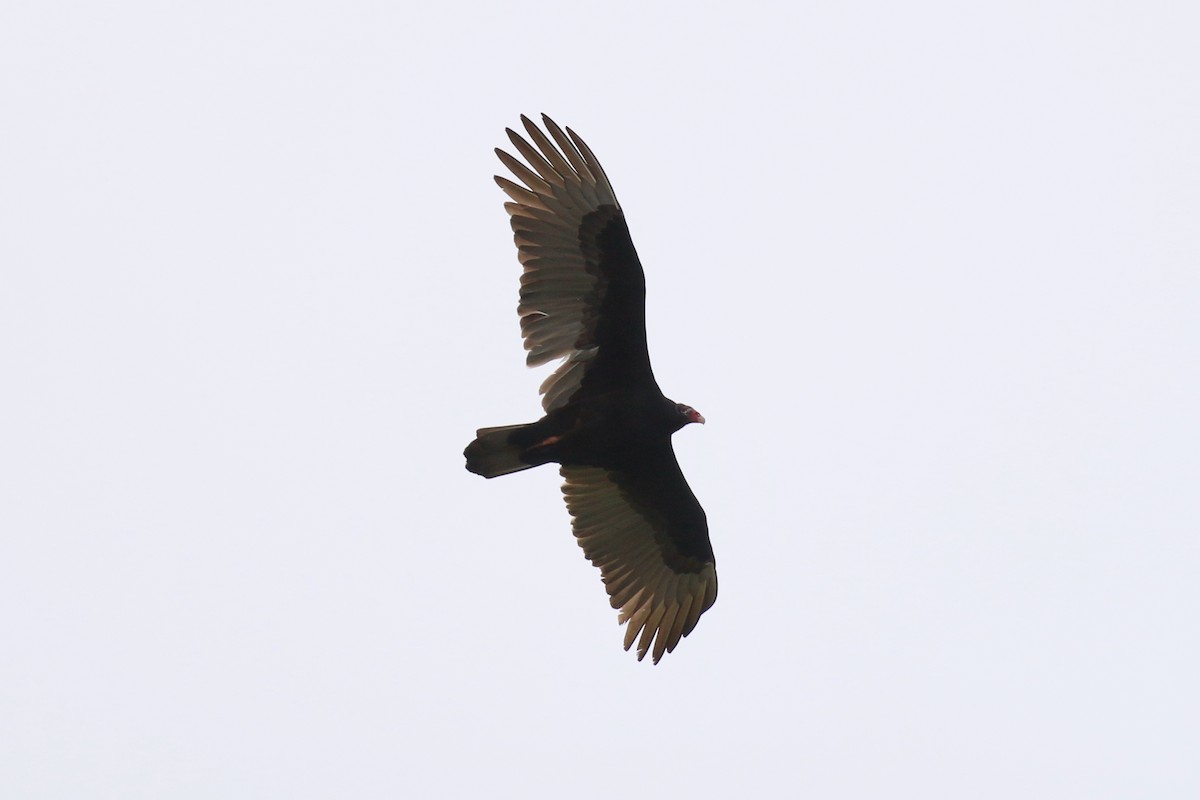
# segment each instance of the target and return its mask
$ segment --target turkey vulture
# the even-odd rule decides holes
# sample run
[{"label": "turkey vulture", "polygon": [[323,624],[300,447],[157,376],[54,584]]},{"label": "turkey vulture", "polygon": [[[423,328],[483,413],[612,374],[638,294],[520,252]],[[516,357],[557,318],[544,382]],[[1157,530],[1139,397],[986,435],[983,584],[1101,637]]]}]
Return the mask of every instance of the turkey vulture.
[{"label": "turkey vulture", "polygon": [[644,275],[622,211],[606,175],[590,149],[569,127],[565,132],[543,114],[546,133],[522,115],[529,141],[508,128],[509,139],[528,164],[497,148],[498,158],[524,186],[497,175],[495,180],[512,201],[506,204],[523,270],[518,309],[529,366],[565,359],[540,387],[545,415],[535,423],[483,428],[464,452],[468,471],[490,478],[551,462],[560,464],[565,501],[573,520],[573,531],[587,558],[598,567],[620,623],[628,623],[623,643],[627,651],[636,639],[639,662],[652,647],[654,664],[693,630],[701,614],[716,601],[717,580],[705,513],[681,473],[672,445],[671,434],[690,423],[706,421],[694,408],[666,399],[653,376],[647,348]]}]

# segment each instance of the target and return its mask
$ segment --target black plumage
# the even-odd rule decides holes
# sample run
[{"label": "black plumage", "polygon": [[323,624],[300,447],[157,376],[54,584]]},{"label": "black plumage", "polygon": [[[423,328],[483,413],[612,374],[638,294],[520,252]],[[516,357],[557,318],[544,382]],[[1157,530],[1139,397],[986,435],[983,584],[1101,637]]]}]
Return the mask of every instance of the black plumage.
[{"label": "black plumage", "polygon": [[550,462],[560,463],[565,501],[573,519],[573,531],[588,558],[599,567],[612,604],[626,625],[625,649],[636,641],[639,660],[652,650],[654,663],[694,629],[700,615],[716,601],[717,580],[705,513],[683,477],[671,443],[672,434],[689,423],[705,421],[693,408],[666,399],[653,376],[646,342],[644,274],[620,206],[598,161],[580,137],[543,116],[546,133],[522,116],[529,141],[508,129],[509,138],[528,165],[497,148],[500,160],[524,186],[497,175],[496,181],[512,201],[506,203],[523,269],[518,309],[529,365],[565,359],[541,387],[545,416],[535,423],[481,429],[464,452],[468,470],[490,478]]}]

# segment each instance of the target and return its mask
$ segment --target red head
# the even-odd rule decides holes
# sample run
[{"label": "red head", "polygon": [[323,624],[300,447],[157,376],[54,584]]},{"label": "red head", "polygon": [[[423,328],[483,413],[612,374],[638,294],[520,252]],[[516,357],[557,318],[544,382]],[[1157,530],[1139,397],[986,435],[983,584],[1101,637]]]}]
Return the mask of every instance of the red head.
[{"label": "red head", "polygon": [[686,420],[684,424],[695,423],[705,424],[705,418],[697,411],[693,408],[685,404],[677,403],[676,407],[678,411]]}]

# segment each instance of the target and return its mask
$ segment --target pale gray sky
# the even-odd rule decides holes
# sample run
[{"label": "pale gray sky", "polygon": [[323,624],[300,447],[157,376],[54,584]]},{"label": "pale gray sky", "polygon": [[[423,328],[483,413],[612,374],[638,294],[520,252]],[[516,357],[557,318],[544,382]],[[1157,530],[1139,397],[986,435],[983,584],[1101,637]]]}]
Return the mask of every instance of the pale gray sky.
[{"label": "pale gray sky", "polygon": [[[853,3],[682,7],[678,4],[122,3],[6,4],[0,21],[0,567],[0,795],[6,798],[525,797],[1103,798],[1200,796],[1200,491],[1200,54],[1200,8],[1188,3]],[[494,174],[504,127],[543,111],[583,134],[610,174],[647,272],[650,349],[662,389],[709,419],[675,436],[683,468],[709,515],[722,592],[695,632],[656,668],[627,654],[597,573],[574,542],[551,467],[486,482],[463,470],[461,452],[476,427],[536,419],[541,372],[525,370],[515,310],[519,267]]]}]

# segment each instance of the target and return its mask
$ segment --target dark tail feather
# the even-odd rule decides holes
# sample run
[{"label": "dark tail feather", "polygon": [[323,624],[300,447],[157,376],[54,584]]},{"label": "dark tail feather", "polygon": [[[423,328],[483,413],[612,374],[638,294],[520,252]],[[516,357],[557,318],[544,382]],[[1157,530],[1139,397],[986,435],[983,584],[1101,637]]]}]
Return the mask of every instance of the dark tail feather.
[{"label": "dark tail feather", "polygon": [[484,428],[477,430],[477,438],[465,449],[466,467],[469,471],[487,478],[495,477],[527,469],[537,465],[525,462],[521,458],[522,447],[509,441],[511,434],[529,426],[521,424],[514,425]]}]

